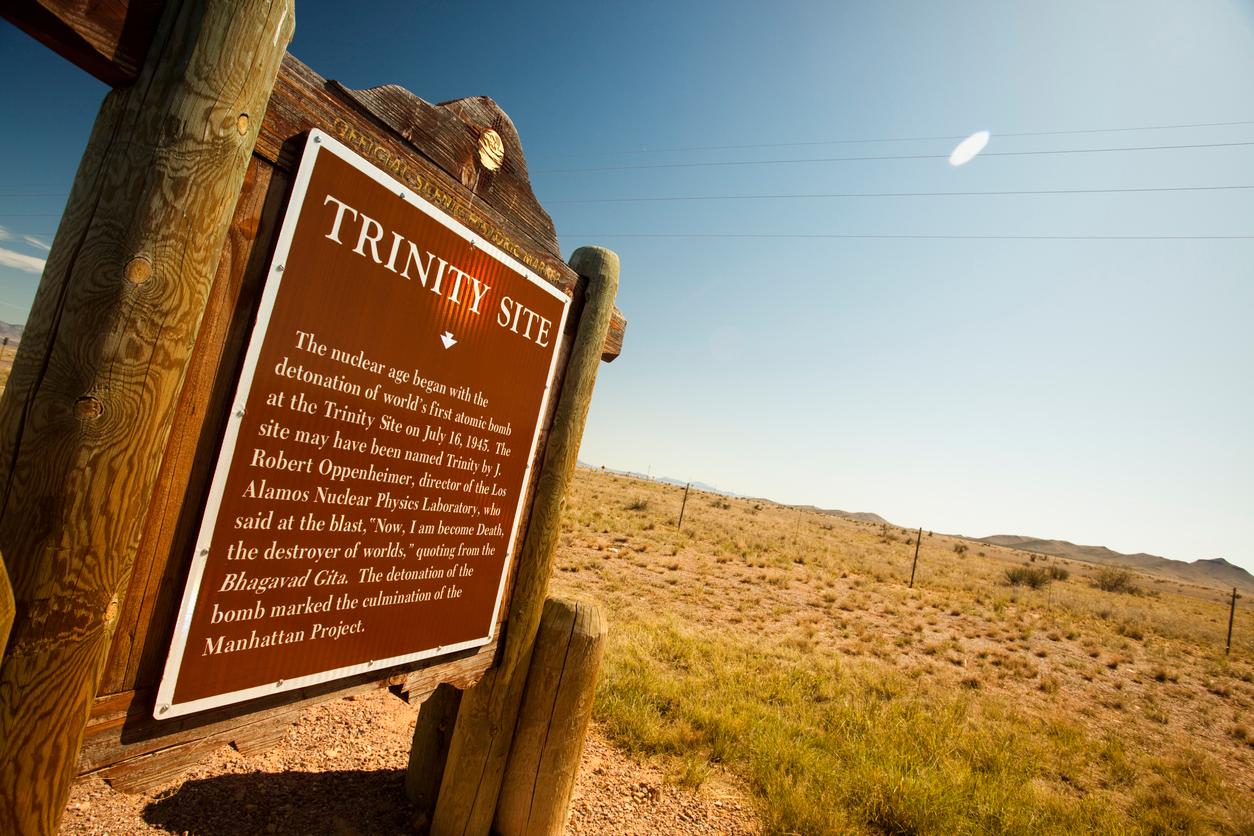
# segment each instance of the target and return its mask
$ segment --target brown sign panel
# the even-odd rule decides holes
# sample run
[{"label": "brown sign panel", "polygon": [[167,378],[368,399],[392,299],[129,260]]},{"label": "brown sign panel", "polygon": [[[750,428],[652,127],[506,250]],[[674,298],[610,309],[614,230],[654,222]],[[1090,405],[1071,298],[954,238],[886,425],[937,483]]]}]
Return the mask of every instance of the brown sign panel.
[{"label": "brown sign panel", "polygon": [[484,644],[492,639],[520,517],[570,301],[564,294],[333,139],[315,130],[308,139],[278,241],[220,453],[154,714],[166,718]]}]

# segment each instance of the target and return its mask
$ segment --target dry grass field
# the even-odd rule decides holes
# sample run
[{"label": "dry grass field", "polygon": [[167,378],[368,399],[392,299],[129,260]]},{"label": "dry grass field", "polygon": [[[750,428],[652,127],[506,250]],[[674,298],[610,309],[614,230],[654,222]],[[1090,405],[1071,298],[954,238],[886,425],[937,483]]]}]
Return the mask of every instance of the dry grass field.
[{"label": "dry grass field", "polygon": [[1113,577],[1096,567],[924,532],[915,589],[907,588],[915,533],[752,500],[692,492],[681,531],[675,530],[682,488],[580,468],[569,499],[553,592],[602,602],[610,615],[611,635],[595,716],[611,739],[632,753],[662,764],[678,784],[697,784],[725,770],[750,787],[768,833],[1254,833],[1254,620],[1240,610],[1232,655],[1223,656],[1228,606],[1223,592],[1140,575]]}]

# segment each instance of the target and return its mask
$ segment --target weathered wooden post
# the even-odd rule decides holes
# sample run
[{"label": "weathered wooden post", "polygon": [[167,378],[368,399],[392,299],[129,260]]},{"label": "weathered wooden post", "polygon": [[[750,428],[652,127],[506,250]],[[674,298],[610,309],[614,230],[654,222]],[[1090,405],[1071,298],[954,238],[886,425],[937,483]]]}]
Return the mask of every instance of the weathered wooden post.
[{"label": "weathered wooden post", "polygon": [[682,524],[688,496],[691,484],[692,483],[686,483],[683,496],[681,503],[681,508],[677,523],[677,530],[682,528]]},{"label": "weathered wooden post", "polygon": [[505,772],[493,830],[502,836],[557,836],[564,831],[569,812],[569,806],[595,695],[597,678],[605,644],[606,624],[600,608],[588,603],[549,599],[545,604],[532,658],[525,692]]},{"label": "weathered wooden post", "polygon": [[446,683],[438,686],[422,704],[418,716],[411,746],[405,784],[406,796],[418,810],[414,824],[420,832],[428,827],[433,813],[463,692]]},{"label": "weathered wooden post", "polygon": [[913,587],[921,542],[922,529],[920,527],[916,536],[916,547],[913,560],[910,580],[908,589]]},{"label": "weathered wooden post", "polygon": [[492,826],[552,567],[559,536],[561,512],[575,465],[602,350],[609,327],[619,278],[618,255],[600,247],[583,247],[573,253],[569,266],[585,280],[584,306],[546,448],[510,604],[501,662],[462,697],[431,827],[433,834],[487,834]]},{"label": "weathered wooden post", "polygon": [[0,833],[54,834],[73,779],[88,713],[106,662],[115,623],[210,286],[276,76],[295,23],[292,0],[191,0],[167,7],[136,83],[106,96],[74,182],[0,407],[1,548],[12,583],[16,613],[6,654],[0,664]]}]

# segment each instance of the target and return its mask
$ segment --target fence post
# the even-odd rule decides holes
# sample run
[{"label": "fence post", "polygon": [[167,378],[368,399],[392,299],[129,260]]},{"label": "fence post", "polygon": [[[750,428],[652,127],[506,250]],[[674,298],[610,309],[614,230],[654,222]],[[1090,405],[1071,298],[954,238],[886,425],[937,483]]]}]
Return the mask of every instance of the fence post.
[{"label": "fence post", "polygon": [[106,95],[78,170],[0,406],[0,545],[13,587],[15,615],[7,651],[0,665],[0,833],[49,834],[56,832],[77,766],[84,730],[101,677],[192,348],[269,97],[294,26],[293,0],[189,0],[168,4],[136,83]]},{"label": "fence post", "polygon": [[587,281],[583,309],[546,448],[510,604],[501,663],[463,694],[430,831],[437,836],[488,834],[494,819],[501,785],[559,537],[561,513],[575,464],[618,286],[619,262],[617,254],[597,246],[577,249],[569,262],[573,270]]},{"label": "fence post", "polygon": [[681,529],[685,509],[691,483],[690,482],[685,485],[683,498],[681,504],[681,508],[677,524],[677,530]]},{"label": "fence post", "polygon": [[908,588],[913,588],[921,541],[922,530],[920,526],[916,539],[916,548],[914,553],[914,557],[912,565],[912,569]]},{"label": "fence post", "polygon": [[1230,615],[1227,634],[1227,639],[1225,651],[1225,655],[1230,655],[1231,646],[1236,604],[1238,596],[1236,587],[1233,587],[1230,605]]}]

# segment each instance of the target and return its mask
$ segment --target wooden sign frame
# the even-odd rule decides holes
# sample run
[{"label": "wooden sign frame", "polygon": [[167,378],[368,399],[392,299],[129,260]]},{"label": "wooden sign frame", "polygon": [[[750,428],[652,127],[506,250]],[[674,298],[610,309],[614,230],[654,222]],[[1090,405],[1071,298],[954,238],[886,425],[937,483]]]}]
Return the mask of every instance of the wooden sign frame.
[{"label": "wooden sign frame", "polygon": [[[154,718],[162,720],[333,681],[381,669],[474,649],[490,643],[494,638],[509,575],[518,547],[527,486],[531,484],[544,417],[548,410],[560,349],[558,342],[565,331],[571,300],[526,266],[415,193],[323,131],[314,128],[308,132],[264,282],[258,312],[247,347],[214,471],[188,574],[188,579],[153,711]],[[176,701],[176,686],[187,647],[189,624],[201,590],[201,580],[210,555],[227,481],[234,459],[241,425],[280,288],[314,167],[322,154],[333,155],[410,206],[434,220],[560,302],[561,310],[534,429],[526,449],[526,463],[513,514],[493,609],[485,627],[485,635],[449,645],[434,645],[419,651],[380,658],[293,677],[277,672],[272,682],[182,703]]]},{"label": "wooden sign frame", "polygon": [[[325,699],[388,687],[413,701],[423,699],[444,682],[463,689],[477,682],[499,657],[498,641],[437,659],[423,659],[168,720],[154,721],[152,713],[213,465],[275,241],[282,207],[293,177],[300,137],[314,128],[326,131],[522,264],[572,300],[533,462],[545,457],[558,393],[563,392],[571,337],[581,321],[586,281],[563,261],[551,221],[532,193],[517,132],[510,120],[489,98],[477,97],[432,105],[395,85],[356,91],[326,80],[290,55],[284,56],[267,106],[231,116],[231,129],[255,143],[213,277],[194,307],[189,355],[180,354],[172,417],[163,446],[150,453],[156,468],[152,497],[139,528],[138,548],[120,557],[110,594],[90,616],[92,625],[105,623],[107,659],[68,688],[94,687],[85,733],[68,730],[62,754],[39,768],[48,776],[62,771],[62,761],[77,748],[78,774],[101,772],[118,790],[138,791],[176,776],[215,747],[230,743],[244,753],[276,743],[297,710]],[[153,83],[149,72],[161,58],[148,55],[150,43],[166,41],[188,21],[181,4],[152,0],[124,0],[93,10],[67,0],[13,0],[0,14],[87,72],[124,92],[132,85]],[[33,316],[9,388],[24,387],[65,335]],[[110,307],[97,306],[88,322],[95,334],[130,333],[137,342],[149,337]],[[17,814],[56,822],[68,785],[59,780]],[[103,389],[74,401],[75,418],[89,422],[109,415],[108,378]],[[152,274],[152,263],[136,256],[117,277],[134,294]],[[614,309],[600,357],[609,362],[620,352],[626,320]],[[528,531],[539,473],[530,472],[519,530]],[[494,629],[499,633],[522,565],[514,562]],[[22,637],[26,589],[13,585],[18,596],[13,636]],[[5,548],[10,574],[35,557]],[[493,169],[482,163],[479,147],[490,130],[499,142],[490,146]],[[291,5],[275,12],[280,30],[291,28]],[[81,221],[73,193],[63,228]],[[280,33],[266,29],[261,40],[282,50]],[[126,307],[127,315],[144,316],[151,309],[144,304]],[[0,600],[0,627],[7,626],[7,600]],[[21,788],[5,784],[0,795],[12,799]],[[56,299],[59,290],[41,288],[39,298]],[[59,230],[53,256],[64,245]]]}]

